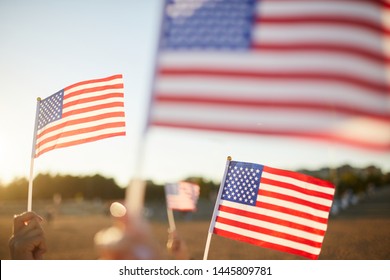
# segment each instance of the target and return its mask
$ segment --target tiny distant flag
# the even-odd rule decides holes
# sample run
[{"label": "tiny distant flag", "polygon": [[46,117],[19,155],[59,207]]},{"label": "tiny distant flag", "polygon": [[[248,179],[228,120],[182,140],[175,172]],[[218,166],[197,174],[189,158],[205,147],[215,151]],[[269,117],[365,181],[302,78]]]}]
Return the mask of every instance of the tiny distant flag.
[{"label": "tiny distant flag", "polygon": [[71,85],[44,99],[38,102],[37,110],[36,137],[33,155],[36,158],[45,153],[51,150],[59,148],[67,147],[115,136],[123,136],[126,134],[125,127],[124,94],[123,78],[121,74],[117,74],[109,77],[84,81]]},{"label": "tiny distant flag", "polygon": [[185,0],[181,1],[165,0],[160,46],[157,56],[153,100],[150,112],[149,127],[164,127],[280,137],[292,137],[340,144],[372,150],[390,150],[390,81],[388,73],[390,57],[390,49],[387,44],[390,25],[388,19],[389,1],[332,1],[326,0],[306,1],[296,0],[286,1],[264,0]]},{"label": "tiny distant flag", "polygon": [[221,187],[211,223],[209,232],[232,239],[313,259],[318,259],[326,230],[329,214],[333,200],[335,188],[332,183],[300,173],[273,168],[259,164],[234,161],[228,161],[224,180]]},{"label": "tiny distant flag", "polygon": [[200,192],[200,187],[196,184],[182,181],[177,183],[170,183],[165,185],[165,190],[167,206],[168,209],[180,211],[196,211],[197,207],[197,204]]}]

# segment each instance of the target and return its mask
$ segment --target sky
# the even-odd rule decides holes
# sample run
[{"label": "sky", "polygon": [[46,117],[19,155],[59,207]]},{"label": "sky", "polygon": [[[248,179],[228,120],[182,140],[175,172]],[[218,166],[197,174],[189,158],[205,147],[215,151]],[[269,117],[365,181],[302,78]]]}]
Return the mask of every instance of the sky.
[{"label": "sky", "polygon": [[191,176],[200,176],[216,181],[222,179],[227,155],[235,160],[253,162],[284,169],[315,169],[323,167],[336,167],[343,164],[361,167],[373,164],[385,171],[390,171],[390,153],[365,151],[336,144],[299,139],[240,135],[151,127],[143,134],[151,93],[155,58],[159,33],[162,1],[148,0],[120,0],[116,1],[100,0],[69,1],[19,0],[0,0],[0,183],[5,184],[19,177],[29,177],[36,104],[37,97],[45,98],[65,87],[81,81],[121,74],[124,78],[126,121],[126,137],[115,137],[81,145],[51,151],[34,160],[34,176],[40,173],[80,175],[93,175],[97,173],[114,179],[124,188],[135,175],[161,183],[178,180]]}]

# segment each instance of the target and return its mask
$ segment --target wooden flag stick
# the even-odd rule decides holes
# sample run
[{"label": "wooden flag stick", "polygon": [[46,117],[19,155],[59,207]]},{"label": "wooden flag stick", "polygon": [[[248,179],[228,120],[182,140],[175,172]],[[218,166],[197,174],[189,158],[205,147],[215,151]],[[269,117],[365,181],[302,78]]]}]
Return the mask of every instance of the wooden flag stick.
[{"label": "wooden flag stick", "polygon": [[207,260],[212,235],[215,224],[216,215],[218,211],[219,206],[224,184],[228,170],[229,165],[232,158],[228,155],[224,173],[220,186],[217,198],[214,209],[212,218],[211,220],[206,243],[205,248],[203,260]]},{"label": "wooden flag stick", "polygon": [[32,146],[32,150],[30,164],[29,184],[28,187],[28,194],[27,211],[32,211],[32,200],[33,184],[34,166],[35,152],[36,140],[38,124],[38,120],[40,104],[41,98],[38,97],[37,99],[36,112],[34,128],[33,141]]},{"label": "wooden flag stick", "polygon": [[142,213],[144,206],[144,199],[146,187],[146,181],[142,179],[142,172],[141,172],[143,164],[145,147],[146,137],[146,132],[142,138],[140,142],[140,146],[137,151],[136,158],[136,162],[134,178],[129,184],[126,190],[125,205],[128,211],[129,215],[138,218],[142,218]]},{"label": "wooden flag stick", "polygon": [[173,210],[167,207],[167,211],[168,219],[169,224],[170,232],[172,232],[176,230],[176,227],[174,217]]}]

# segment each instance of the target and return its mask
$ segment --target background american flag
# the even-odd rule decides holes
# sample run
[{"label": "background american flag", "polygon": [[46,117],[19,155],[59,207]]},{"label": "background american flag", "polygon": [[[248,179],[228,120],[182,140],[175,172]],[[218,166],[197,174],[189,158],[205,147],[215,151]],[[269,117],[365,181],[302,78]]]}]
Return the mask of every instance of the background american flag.
[{"label": "background american flag", "polygon": [[36,141],[35,150],[35,158],[51,150],[59,148],[67,147],[115,136],[122,136],[126,135],[125,126],[124,99],[123,78],[120,74],[104,78],[85,81],[71,85],[48,97],[40,101],[38,112]]},{"label": "background american flag", "polygon": [[210,232],[229,238],[268,248],[282,251],[312,259],[318,259],[326,230],[329,213],[332,204],[335,188],[331,183],[306,175],[290,171],[278,169],[254,163],[231,161],[228,167],[221,195],[217,201],[218,207],[210,227]]},{"label": "background american flag", "polygon": [[196,184],[182,181],[182,182],[166,184],[165,189],[167,208],[172,210],[185,211],[196,211],[197,207],[197,202],[199,197],[200,191],[200,187]]}]

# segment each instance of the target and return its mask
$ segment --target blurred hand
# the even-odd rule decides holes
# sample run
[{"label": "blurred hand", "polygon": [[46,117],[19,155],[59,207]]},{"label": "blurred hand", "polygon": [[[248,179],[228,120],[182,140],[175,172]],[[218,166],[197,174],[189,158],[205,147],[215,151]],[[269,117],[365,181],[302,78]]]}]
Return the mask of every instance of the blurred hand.
[{"label": "blurred hand", "polygon": [[124,206],[116,202],[116,207],[123,207],[123,211],[119,211],[122,214],[115,214],[113,212],[117,213],[118,211],[110,209],[112,216],[113,214],[114,224],[112,227],[99,231],[95,236],[95,245],[101,259],[112,260],[118,259],[125,260],[138,260],[161,259],[161,252],[156,241],[153,237],[147,223],[140,217],[135,217],[127,214]]},{"label": "blurred hand", "polygon": [[12,259],[27,260],[34,260],[43,259],[43,256],[47,249],[45,236],[41,223],[44,220],[40,216],[33,212],[26,212],[14,216],[13,230],[13,234],[9,240],[9,244],[10,254]]},{"label": "blurred hand", "polygon": [[167,247],[168,253],[176,259],[177,259],[185,260],[190,258],[186,244],[180,237],[177,231],[175,229],[174,231],[168,230],[168,236]]}]

